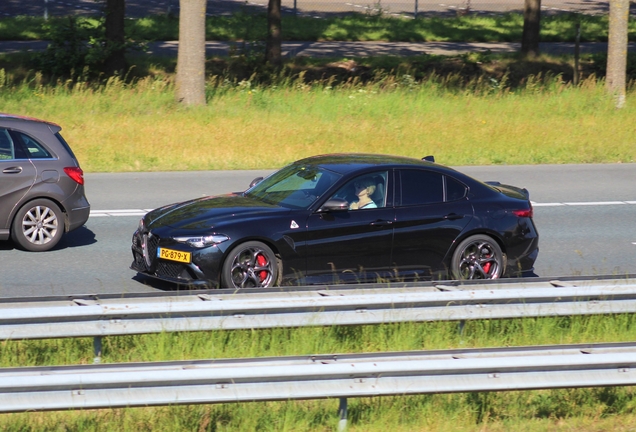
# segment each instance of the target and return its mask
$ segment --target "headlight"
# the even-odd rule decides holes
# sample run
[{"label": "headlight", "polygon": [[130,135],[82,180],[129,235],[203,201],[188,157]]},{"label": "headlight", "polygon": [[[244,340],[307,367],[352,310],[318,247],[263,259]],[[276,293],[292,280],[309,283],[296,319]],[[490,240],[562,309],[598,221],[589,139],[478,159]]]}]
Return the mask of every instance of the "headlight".
[{"label": "headlight", "polygon": [[143,232],[144,228],[144,219],[142,219],[144,218],[140,219],[138,226],[138,230],[140,233]]},{"label": "headlight", "polygon": [[225,241],[229,240],[229,237],[221,234],[213,234],[213,235],[198,237],[192,237],[188,236],[182,237],[174,237],[174,240],[178,242],[188,244],[188,245],[196,248],[200,248],[217,244],[221,243]]}]

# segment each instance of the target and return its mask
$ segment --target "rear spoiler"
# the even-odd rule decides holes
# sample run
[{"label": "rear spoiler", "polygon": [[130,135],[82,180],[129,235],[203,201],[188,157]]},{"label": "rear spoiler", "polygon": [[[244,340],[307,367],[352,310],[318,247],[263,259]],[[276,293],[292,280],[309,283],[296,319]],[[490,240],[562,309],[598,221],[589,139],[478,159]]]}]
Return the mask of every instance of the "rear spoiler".
[{"label": "rear spoiler", "polygon": [[521,188],[506,184],[503,184],[497,181],[487,181],[483,183],[496,188],[504,187],[502,188],[504,188],[515,191],[523,195],[527,199],[529,200],[529,191],[525,188]]}]

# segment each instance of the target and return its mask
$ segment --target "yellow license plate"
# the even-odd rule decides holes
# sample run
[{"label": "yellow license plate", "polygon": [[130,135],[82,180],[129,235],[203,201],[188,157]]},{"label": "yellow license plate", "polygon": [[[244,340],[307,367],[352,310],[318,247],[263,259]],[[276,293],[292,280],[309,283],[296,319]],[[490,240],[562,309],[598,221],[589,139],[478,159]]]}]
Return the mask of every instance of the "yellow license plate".
[{"label": "yellow license plate", "polygon": [[157,248],[157,257],[163,259],[180,262],[187,263],[191,263],[191,253],[164,248]]}]

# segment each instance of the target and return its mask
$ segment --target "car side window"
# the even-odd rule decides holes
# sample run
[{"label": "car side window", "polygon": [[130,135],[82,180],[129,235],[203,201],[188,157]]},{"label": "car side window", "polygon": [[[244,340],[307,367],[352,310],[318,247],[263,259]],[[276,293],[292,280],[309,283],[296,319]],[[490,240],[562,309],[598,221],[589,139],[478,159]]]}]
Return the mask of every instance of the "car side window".
[{"label": "car side window", "polygon": [[444,196],[443,175],[432,171],[412,169],[406,169],[401,171],[400,175],[401,183],[401,206],[409,206],[439,203],[444,201]]},{"label": "car side window", "polygon": [[6,129],[0,129],[0,160],[10,160],[15,159],[15,155],[13,142],[11,138]]},{"label": "car side window", "polygon": [[466,196],[467,190],[466,186],[453,178],[446,175],[446,201],[455,201],[463,198]]},{"label": "car side window", "polygon": [[22,142],[25,149],[26,149],[27,157],[31,159],[35,159],[52,158],[50,152],[34,139],[27,135],[22,133],[16,132],[16,134]]},{"label": "car side window", "polygon": [[382,171],[365,174],[357,177],[349,181],[334,194],[331,198],[344,199],[349,203],[349,210],[380,208],[385,207],[387,198],[386,188],[388,176],[388,171]]}]

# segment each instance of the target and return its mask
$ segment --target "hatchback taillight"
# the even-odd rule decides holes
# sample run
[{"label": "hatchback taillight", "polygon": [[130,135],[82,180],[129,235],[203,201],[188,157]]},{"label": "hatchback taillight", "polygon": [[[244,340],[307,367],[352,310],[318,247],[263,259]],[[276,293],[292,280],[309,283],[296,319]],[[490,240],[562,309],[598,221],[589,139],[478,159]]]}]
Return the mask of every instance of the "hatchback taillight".
[{"label": "hatchback taillight", "polygon": [[528,209],[524,209],[516,210],[512,211],[513,214],[518,217],[532,218],[533,216],[533,208],[531,207]]},{"label": "hatchback taillight", "polygon": [[82,185],[84,184],[83,171],[81,168],[77,167],[64,167],[64,172],[73,180],[79,184]]}]

